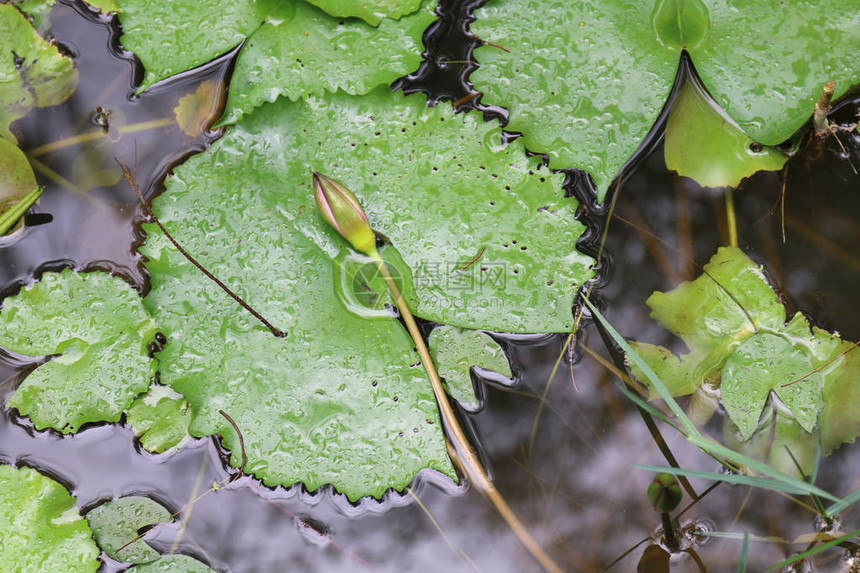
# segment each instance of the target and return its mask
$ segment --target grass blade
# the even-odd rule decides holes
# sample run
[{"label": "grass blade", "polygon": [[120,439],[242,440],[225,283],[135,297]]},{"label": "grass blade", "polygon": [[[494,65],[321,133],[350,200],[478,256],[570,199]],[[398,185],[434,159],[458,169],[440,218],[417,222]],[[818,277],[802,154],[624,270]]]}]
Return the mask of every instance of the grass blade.
[{"label": "grass blade", "polygon": [[769,573],[780,570],[784,567],[798,562],[814,555],[822,552],[851,538],[860,533],[860,528],[847,534],[816,546],[808,550],[787,559],[767,569],[764,573]]},{"label": "grass blade", "polygon": [[746,456],[701,436],[687,438],[690,443],[713,455],[722,457],[734,463],[771,478],[776,481],[792,486],[796,492],[806,495],[816,495],[835,502],[840,502],[839,498],[807,482],[783,473],[765,463]]},{"label": "grass blade", "polygon": [[745,573],[746,569],[746,565],[749,546],[749,534],[745,533],[743,537],[743,543],[741,548],[741,552],[739,560],[738,569],[737,568],[738,573]]},{"label": "grass blade", "polygon": [[840,513],[858,501],[860,501],[860,487],[839,500],[828,508],[827,509],[828,515],[832,516]]},{"label": "grass blade", "polygon": [[638,367],[645,375],[678,419],[688,436],[701,436],[698,430],[671,394],[661,379],[650,367],[629,345],[617,332],[587,297],[582,297],[583,301],[613,340]]},{"label": "grass blade", "polygon": [[689,477],[694,477],[716,481],[720,481],[728,483],[744,485],[783,492],[787,493],[804,495],[808,493],[806,489],[795,484],[755,476],[751,476],[740,474],[727,474],[688,469],[645,465],[634,465],[633,468],[660,473],[662,472]]}]

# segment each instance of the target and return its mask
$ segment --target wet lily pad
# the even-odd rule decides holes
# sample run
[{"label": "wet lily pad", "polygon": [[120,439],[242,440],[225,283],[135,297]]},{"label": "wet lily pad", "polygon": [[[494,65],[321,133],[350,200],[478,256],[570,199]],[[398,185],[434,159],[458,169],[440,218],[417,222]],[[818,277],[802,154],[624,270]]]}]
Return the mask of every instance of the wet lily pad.
[{"label": "wet lily pad", "polygon": [[128,563],[145,563],[159,560],[160,554],[149,546],[143,539],[137,539],[141,528],[172,519],[170,512],[159,503],[149,498],[137,496],[129,496],[110,501],[89,511],[86,516],[98,544],[111,558]]},{"label": "wet lily pad", "polygon": [[509,363],[501,346],[487,334],[478,331],[442,325],[433,329],[429,338],[430,351],[440,375],[444,379],[449,395],[467,408],[474,409],[478,406],[473,390],[470,372],[473,367],[504,378],[510,379],[512,375]]},{"label": "wet lily pad", "polygon": [[186,400],[179,394],[167,387],[154,384],[145,395],[138,397],[127,411],[127,419],[145,450],[156,453],[162,453],[180,446],[189,438],[188,427],[191,421],[191,410]]},{"label": "wet lily pad", "polygon": [[53,356],[50,360],[33,371],[15,391],[7,405],[30,417],[37,429],[51,427],[65,433],[77,431],[86,422],[117,421],[138,394],[146,389],[156,365],[149,357],[147,346],[154,339],[155,325],[146,312],[138,295],[126,282],[103,273],[79,273],[67,268],[61,273],[45,273],[39,282],[4,300],[0,315],[0,346],[16,352],[33,356]]},{"label": "wet lily pad", "polygon": [[308,2],[324,10],[335,17],[358,17],[373,25],[378,25],[385,18],[397,19],[418,10],[422,0],[308,0]]},{"label": "wet lily pad", "polygon": [[[660,377],[675,396],[693,393],[706,379],[719,379],[721,400],[742,441],[750,439],[759,427],[765,404],[772,393],[783,403],[802,433],[819,432],[825,453],[844,442],[853,441],[860,432],[860,416],[843,406],[860,392],[860,359],[852,352],[856,345],[840,339],[838,335],[814,327],[798,312],[786,325],[784,308],[765,278],[762,269],[737,248],[724,247],[713,257],[700,277],[667,293],[656,292],[647,301],[654,319],[685,342],[690,352],[677,357],[663,347],[634,342],[630,345]],[[796,431],[787,429],[781,422],[779,440],[794,444]],[[648,379],[632,365],[633,374],[645,384]]]},{"label": "wet lily pad", "polygon": [[42,39],[23,13],[11,4],[0,4],[0,37],[4,38],[0,53],[0,136],[15,141],[10,129],[10,123],[27,114],[32,107],[45,107],[62,103],[73,93],[77,85],[78,74],[71,60],[60,53],[56,46]]},{"label": "wet lily pad", "polygon": [[[385,18],[375,27],[359,19],[334,17],[305,2],[273,2],[269,0],[241,0],[225,4],[217,0],[157,2],[145,0],[121,0],[123,33],[121,40],[125,47],[136,54],[146,68],[142,88],[172,75],[202,65],[244,42],[233,74],[224,122],[232,123],[265,101],[272,101],[282,95],[295,99],[310,93],[341,89],[357,94],[366,93],[378,85],[387,84],[417,68],[421,58],[423,32],[434,18],[430,1],[426,0],[420,10],[412,9],[399,20]],[[348,3],[355,8],[369,3]],[[392,2],[387,11],[397,12]],[[335,6],[330,0],[324,4]]]},{"label": "wet lily pad", "polygon": [[92,534],[86,520],[81,517],[75,505],[75,500],[62,485],[28,467],[17,468],[7,465],[0,465],[0,569],[7,571],[58,571],[95,572],[99,566],[99,551],[92,539]]},{"label": "wet lily pad", "polygon": [[[475,52],[481,67],[470,77],[486,102],[510,109],[510,130],[523,132],[528,149],[549,155],[551,167],[582,167],[592,175],[602,196],[611,181],[644,140],[669,94],[682,49],[688,50],[705,85],[723,109],[754,141],[773,146],[789,138],[810,116],[825,81],[837,81],[837,98],[860,77],[860,30],[853,18],[830,17],[843,12],[843,5],[836,0],[794,4],[778,9],[766,0],[619,2],[544,0],[498,0],[478,9],[472,31],[483,39],[506,47],[510,53],[488,45]],[[521,14],[540,14],[533,18],[523,18]]]},{"label": "wet lily pad", "polygon": [[27,209],[32,203],[22,207],[21,203],[29,201],[29,196],[38,189],[35,176],[24,153],[10,140],[0,137],[0,234],[4,233],[14,226],[20,215],[16,213],[22,208]]},{"label": "wet lily pad", "polygon": [[[439,262],[441,275],[412,271],[417,313],[431,318],[505,330],[566,330],[572,321],[571,304],[575,289],[589,274],[588,260],[574,250],[580,227],[573,217],[576,203],[563,197],[558,177],[537,170],[537,161],[525,158],[519,146],[491,147],[499,128],[474,116],[455,116],[448,108],[428,109],[421,98],[407,98],[382,89],[360,99],[338,94],[295,103],[284,100],[265,106],[224,135],[209,151],[179,166],[155,204],[156,213],[180,242],[276,326],[289,334],[278,339],[216,287],[153,231],[145,246],[153,287],[145,302],[171,341],[159,355],[163,381],[185,396],[193,408],[192,435],[222,434],[238,467],[241,457],[235,432],[217,410],[230,414],[243,433],[248,461],[245,469],[271,484],[304,483],[311,491],[329,483],[351,498],[382,494],[387,487],[404,488],[419,470],[428,467],[452,474],[439,425],[435,401],[408,335],[393,318],[369,320],[336,293],[345,244],[317,213],[312,196],[310,169],[324,170],[357,192],[376,228],[387,236],[410,270]],[[462,289],[463,280],[446,282],[447,272],[458,278],[470,258],[475,275],[493,266],[506,272],[508,284]],[[494,291],[500,308],[485,309],[469,301],[491,296]],[[450,160],[463,164],[459,171],[444,168]],[[243,201],[235,201],[237,187],[243,189]]]}]

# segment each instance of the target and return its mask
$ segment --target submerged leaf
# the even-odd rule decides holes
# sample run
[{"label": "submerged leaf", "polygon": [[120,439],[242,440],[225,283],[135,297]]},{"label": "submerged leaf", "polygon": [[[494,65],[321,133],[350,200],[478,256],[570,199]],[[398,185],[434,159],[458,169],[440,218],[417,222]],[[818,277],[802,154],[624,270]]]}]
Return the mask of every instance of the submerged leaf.
[{"label": "submerged leaf", "polygon": [[128,563],[145,563],[159,560],[160,554],[149,546],[143,539],[139,539],[139,532],[142,528],[161,522],[170,521],[172,517],[169,511],[159,503],[149,498],[137,496],[129,496],[110,501],[89,511],[86,516],[98,544],[110,557],[118,561]]},{"label": "submerged leaf", "polygon": [[444,379],[450,396],[468,408],[474,409],[478,406],[473,389],[470,373],[473,366],[509,379],[512,375],[508,361],[501,346],[488,335],[480,331],[463,329],[446,325],[442,325],[433,329],[429,338],[430,351],[439,373]]},{"label": "submerged leaf", "polygon": [[124,281],[101,272],[80,274],[68,268],[61,273],[45,273],[39,282],[4,300],[0,316],[0,346],[19,353],[35,356],[57,355],[31,373],[17,389],[7,404],[30,418],[38,429],[51,427],[63,432],[74,432],[86,422],[117,421],[136,395],[145,390],[156,365],[148,356],[148,346],[155,334],[155,324],[148,316],[137,293]]},{"label": "submerged leaf", "polygon": [[15,140],[8,128],[13,121],[27,114],[32,107],[45,107],[59,104],[67,99],[74,91],[77,85],[78,74],[71,60],[60,53],[56,46],[44,41],[24,15],[14,5],[0,3],[0,38],[4,39],[0,51],[0,137]]},{"label": "submerged leaf", "polygon": [[719,187],[726,186],[737,187],[743,178],[748,177],[760,170],[780,170],[789,157],[776,148],[759,146],[721,109],[714,104],[697,80],[689,78],[683,84],[669,112],[666,127],[664,152],[666,167],[694,180],[702,186]]},{"label": "submerged leaf", "polygon": [[[482,66],[470,77],[486,102],[510,109],[509,130],[522,132],[529,150],[548,154],[552,168],[582,167],[593,176],[602,197],[611,181],[644,140],[669,95],[682,47],[688,50],[705,85],[721,107],[755,141],[774,146],[789,138],[810,117],[824,81],[835,80],[839,97],[860,77],[860,30],[855,17],[831,17],[845,12],[839,0],[794,3],[775,9],[771,0],[658,0],[654,2],[631,1],[499,0],[477,9],[472,31],[480,38],[507,47],[510,53],[488,45],[478,49],[475,56]],[[540,14],[537,18],[523,18],[522,14]]]},{"label": "submerged leaf", "polygon": [[0,465],[0,567],[3,571],[86,572],[95,573],[99,566],[99,551],[92,539],[90,528],[75,506],[75,500],[62,485],[28,467],[17,468],[7,465]]}]

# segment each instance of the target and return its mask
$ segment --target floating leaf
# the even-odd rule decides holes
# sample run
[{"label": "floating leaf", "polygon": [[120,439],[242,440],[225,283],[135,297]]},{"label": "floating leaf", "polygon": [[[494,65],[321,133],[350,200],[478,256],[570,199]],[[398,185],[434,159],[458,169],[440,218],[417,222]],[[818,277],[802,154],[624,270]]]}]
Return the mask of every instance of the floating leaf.
[{"label": "floating leaf", "polygon": [[77,84],[78,74],[69,58],[61,55],[57,47],[42,39],[23,13],[13,5],[0,3],[0,38],[4,39],[0,51],[0,137],[15,140],[8,128],[13,121],[27,114],[32,107],[44,107],[58,104],[66,100],[74,91]]},{"label": "floating leaf", "polygon": [[759,146],[721,109],[715,105],[696,79],[689,77],[683,83],[669,112],[666,126],[664,154],[667,168],[675,171],[680,175],[690,177],[703,186],[719,187],[726,186],[737,187],[742,179],[762,170],[776,171],[782,168],[788,156],[776,148]]},{"label": "floating leaf", "polygon": [[[797,421],[809,433],[815,428],[821,401],[821,378],[814,370],[811,358],[804,349],[783,336],[764,332],[751,335],[741,343],[727,359],[722,369],[721,384],[722,402],[732,420],[739,428],[742,439],[748,439],[755,430],[768,397],[772,390],[785,403]],[[788,386],[782,386],[796,380],[800,380]]]},{"label": "floating leaf", "polygon": [[[720,380],[721,400],[742,441],[750,439],[756,431],[767,399],[773,391],[791,413],[796,429],[784,422],[777,425],[777,444],[796,444],[798,431],[807,436],[819,428],[825,454],[860,434],[860,414],[844,406],[860,394],[860,360],[851,351],[857,346],[841,340],[837,335],[810,326],[805,317],[798,312],[786,325],[784,309],[758,266],[736,247],[720,248],[696,280],[684,283],[669,293],[655,292],[647,301],[656,320],[684,341],[691,352],[678,358],[665,348],[643,343],[630,343],[638,354],[661,377],[674,396],[692,393],[707,379]],[[648,382],[638,368],[632,365],[633,374],[644,383]],[[751,443],[751,449],[760,447]]]},{"label": "floating leaf", "polygon": [[85,3],[105,14],[112,13],[117,13],[121,11],[119,0],[84,0]]},{"label": "floating leaf", "polygon": [[294,100],[325,91],[342,90],[351,94],[366,94],[377,86],[386,85],[417,68],[421,60],[423,33],[435,18],[431,2],[425,0],[421,10],[398,21],[386,19],[376,28],[354,20],[337,20],[302,2],[296,2],[294,18],[280,22],[267,22],[250,38],[240,53],[232,78],[223,123],[235,123],[258,106],[282,96]]},{"label": "floating leaf", "polygon": [[[153,287],[145,301],[171,341],[159,355],[163,381],[185,396],[194,411],[191,434],[200,436],[220,433],[233,453],[232,464],[239,465],[239,445],[233,429],[217,410],[230,414],[243,434],[248,458],[246,469],[270,484],[304,483],[311,491],[329,483],[353,499],[365,495],[381,495],[387,487],[404,487],[421,468],[430,467],[451,474],[434,399],[410,338],[395,320],[366,320],[359,309],[349,310],[336,292],[345,243],[316,213],[309,168],[324,169],[357,193],[375,229],[386,234],[409,267],[437,261],[445,273],[457,273],[483,244],[486,250],[472,266],[476,276],[481,267],[505,270],[508,284],[463,290],[459,284],[415,285],[414,310],[432,318],[506,330],[567,330],[572,321],[571,304],[576,287],[589,275],[588,259],[575,251],[574,242],[581,228],[574,218],[575,204],[557,188],[560,177],[533,172],[539,162],[525,158],[520,146],[490,147],[499,129],[475,116],[455,116],[449,108],[428,109],[421,98],[409,98],[381,89],[361,99],[337,94],[295,103],[283,99],[262,108],[226,134],[210,150],[179,167],[154,205],[158,216],[184,246],[288,336],[275,338],[154,233],[145,246]],[[487,309],[472,301],[492,297],[500,307]],[[236,186],[243,188],[243,201],[235,202]],[[461,170],[445,169],[448,162],[460,162]]]},{"label": "floating leaf", "polygon": [[148,356],[148,345],[154,337],[155,325],[146,312],[137,293],[122,280],[103,273],[79,273],[67,268],[61,273],[45,273],[39,282],[4,300],[0,316],[0,346],[19,353],[35,356],[57,355],[30,374],[10,398],[7,405],[30,417],[37,429],[51,427],[63,432],[75,432],[82,424],[100,421],[117,421],[136,396],[147,388],[155,366]]},{"label": "floating leaf", "polygon": [[190,556],[178,555],[167,555],[163,556],[157,561],[132,567],[128,570],[135,573],[214,573],[214,570]]},{"label": "floating leaf", "polygon": [[182,396],[168,387],[157,385],[152,385],[147,394],[136,399],[127,412],[127,420],[140,440],[141,444],[146,450],[157,453],[161,453],[177,447],[189,438],[188,429],[191,419],[191,411],[187,403]]},{"label": "floating leaf", "polygon": [[129,496],[106,502],[88,512],[86,516],[98,544],[110,557],[120,562],[133,563],[145,563],[159,560],[160,554],[149,546],[143,539],[138,539],[140,530],[147,526],[171,520],[172,516],[168,510],[159,503],[149,498],[137,496]]},{"label": "floating leaf", "polygon": [[[360,20],[335,18],[304,2],[274,2],[263,0],[240,0],[226,4],[217,0],[157,2],[146,0],[122,0],[123,45],[138,56],[146,71],[142,88],[167,77],[205,63],[244,42],[233,72],[224,123],[232,123],[266,101],[274,101],[280,94],[295,99],[313,93],[341,89],[356,94],[363,94],[382,84],[387,84],[417,68],[421,60],[423,32],[435,18],[429,0],[418,10],[396,21],[386,17],[376,28]],[[208,25],[200,26],[201,19]]]},{"label": "floating leaf", "polygon": [[[791,136],[809,118],[825,81],[836,80],[839,98],[860,76],[860,28],[853,18],[834,18],[844,7],[838,0],[798,3],[779,10],[768,0],[735,0],[620,2],[545,0],[499,0],[477,9],[472,31],[485,40],[505,46],[510,53],[485,45],[475,53],[482,66],[470,77],[486,103],[504,106],[510,110],[509,129],[523,133],[528,149],[548,154],[552,168],[580,167],[592,174],[602,197],[609,183],[644,140],[669,94],[682,48],[689,50],[701,78],[716,101],[752,139],[765,145],[777,145]],[[540,14],[539,18],[523,18],[522,14]]]},{"label": "floating leaf", "polygon": [[474,393],[470,373],[472,367],[477,367],[484,371],[491,372],[509,379],[512,375],[508,361],[501,346],[488,335],[480,331],[463,329],[446,325],[442,325],[433,329],[429,338],[430,351],[440,375],[445,381],[449,395],[468,408],[474,409],[478,406]]},{"label": "floating leaf", "polygon": [[91,537],[91,532],[86,521],[80,515],[75,505],[75,500],[62,485],[28,467],[17,468],[7,465],[0,465],[0,569],[7,571],[56,571],[95,572],[99,566],[98,556],[99,552]]},{"label": "floating leaf", "polygon": [[10,140],[0,137],[0,234],[4,234],[12,228],[25,212],[38,198],[41,194],[41,189],[38,188],[35,176],[25,154]]},{"label": "floating leaf", "polygon": [[335,17],[356,17],[361,18],[371,25],[379,25],[383,18],[397,19],[405,15],[410,14],[419,8],[422,0],[306,0],[310,3],[324,10]]}]

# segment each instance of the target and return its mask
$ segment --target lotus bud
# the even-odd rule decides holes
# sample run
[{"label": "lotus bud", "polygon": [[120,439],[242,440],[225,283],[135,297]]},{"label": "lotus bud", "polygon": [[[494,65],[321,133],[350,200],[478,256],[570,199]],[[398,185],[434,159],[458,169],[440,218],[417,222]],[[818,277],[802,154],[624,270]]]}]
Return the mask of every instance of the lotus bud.
[{"label": "lotus bud", "polygon": [[659,473],[652,481],[649,485],[647,491],[648,498],[655,510],[662,512],[670,512],[677,508],[682,499],[683,495],[679,482],[673,475],[666,473]]},{"label": "lotus bud", "polygon": [[315,198],[318,209],[325,221],[329,224],[359,252],[370,255],[376,251],[376,235],[370,226],[367,218],[357,198],[352,192],[339,182],[314,171],[313,176],[315,191]]}]

